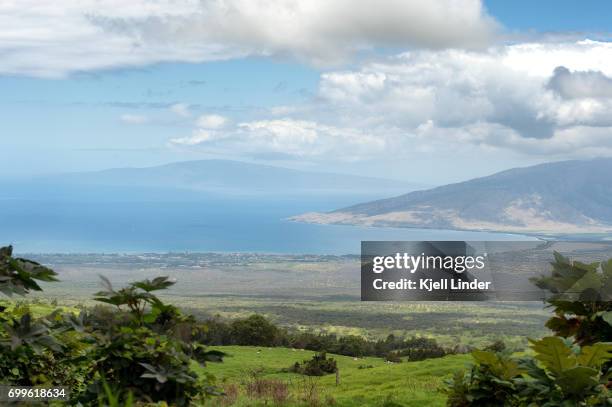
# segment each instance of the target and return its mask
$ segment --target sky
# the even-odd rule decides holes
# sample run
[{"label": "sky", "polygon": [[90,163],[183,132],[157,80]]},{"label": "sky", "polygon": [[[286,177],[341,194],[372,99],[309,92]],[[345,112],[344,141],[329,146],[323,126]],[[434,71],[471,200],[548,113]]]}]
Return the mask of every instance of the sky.
[{"label": "sky", "polygon": [[193,0],[85,0],[79,1],[3,0],[0,6],[0,177],[11,178],[62,172],[159,165],[167,162],[215,158],[239,160],[301,169],[359,174],[431,184],[454,182],[510,168],[552,161],[612,156],[612,42],[609,18],[612,4],[606,1],[440,0],[425,2],[414,0]]}]

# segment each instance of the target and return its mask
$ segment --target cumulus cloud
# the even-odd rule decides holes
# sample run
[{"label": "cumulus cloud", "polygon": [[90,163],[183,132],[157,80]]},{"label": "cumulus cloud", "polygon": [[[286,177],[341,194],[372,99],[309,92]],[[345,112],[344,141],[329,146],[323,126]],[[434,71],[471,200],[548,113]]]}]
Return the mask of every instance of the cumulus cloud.
[{"label": "cumulus cloud", "polygon": [[[220,131],[212,126],[199,126],[189,140],[200,148],[214,148],[223,150],[281,154],[303,158],[324,160],[338,158],[382,158],[396,154],[409,155],[413,153],[450,154],[461,152],[474,155],[495,151],[509,151],[524,156],[567,157],[585,157],[612,153],[612,100],[609,93],[612,71],[612,48],[610,43],[585,40],[576,42],[517,44],[490,48],[485,51],[456,50],[417,50],[370,62],[351,70],[328,71],[321,74],[318,93],[309,104],[277,107],[269,110],[267,116],[224,128]],[[197,132],[204,130],[208,136],[204,137]]]},{"label": "cumulus cloud", "polygon": [[132,124],[143,124],[148,122],[149,120],[147,116],[134,114],[124,114],[120,116],[120,120],[125,123]]},{"label": "cumulus cloud", "polygon": [[484,53],[464,50],[427,51],[421,50],[401,54],[383,61],[372,62],[356,70],[329,72],[322,74],[319,90],[321,115],[335,115],[360,128],[369,128],[375,134],[388,138],[388,129],[376,130],[382,126],[395,128],[394,139],[399,132],[408,145],[440,142],[439,148],[444,149],[443,141],[451,148],[461,143],[514,150],[524,154],[561,154],[578,156],[593,152],[594,147],[608,148],[602,139],[606,133],[598,130],[603,127],[612,135],[612,103],[611,99],[612,47],[610,43],[585,40],[576,42],[547,44],[541,43],[509,45],[491,48]]},{"label": "cumulus cloud", "polygon": [[600,71],[578,71],[572,72],[564,66],[561,66],[556,68],[552,77],[548,83],[549,88],[557,92],[565,98],[605,98],[612,97],[612,78],[608,77]]},{"label": "cumulus cloud", "polygon": [[0,74],[28,75],[50,77],[63,76],[72,72],[144,65],[168,61],[197,62],[219,60],[254,55],[288,55],[314,63],[335,63],[354,52],[380,46],[409,46],[433,48],[458,47],[478,47],[487,44],[496,29],[496,23],[486,14],[480,0],[440,0],[423,2],[416,0],[200,0],[181,0],[173,2],[158,0],[137,0],[128,2],[116,0],[93,0],[46,2],[35,0],[7,0],[0,3]]},{"label": "cumulus cloud", "polygon": [[372,154],[379,154],[385,150],[385,140],[351,128],[341,128],[310,121],[285,118],[281,119],[253,121],[240,123],[231,128],[220,130],[195,129],[190,137],[171,138],[170,143],[175,146],[195,146],[208,151],[232,151],[250,155],[281,155],[285,157],[319,158],[332,156],[335,158],[349,161],[358,160]]}]

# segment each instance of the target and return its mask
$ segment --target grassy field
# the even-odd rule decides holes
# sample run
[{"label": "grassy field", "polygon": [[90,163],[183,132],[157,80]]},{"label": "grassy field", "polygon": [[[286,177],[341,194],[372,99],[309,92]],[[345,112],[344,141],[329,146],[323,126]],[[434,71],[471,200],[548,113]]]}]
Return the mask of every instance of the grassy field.
[{"label": "grassy field", "polygon": [[211,401],[207,405],[243,406],[276,405],[272,396],[247,395],[248,388],[254,386],[256,379],[264,383],[269,380],[279,381],[287,385],[289,393],[285,405],[292,406],[315,405],[360,406],[444,406],[446,398],[440,388],[446,378],[451,377],[454,371],[465,368],[470,359],[470,355],[456,355],[416,362],[407,362],[391,364],[379,358],[354,358],[336,355],[328,355],[338,362],[340,374],[340,384],[336,385],[335,374],[322,377],[309,377],[281,371],[293,364],[312,357],[313,352],[281,348],[248,347],[228,346],[229,347],[214,347],[229,354],[223,363],[210,364],[204,369],[198,368],[201,373],[209,372],[215,375],[220,386],[226,389],[228,397]]}]

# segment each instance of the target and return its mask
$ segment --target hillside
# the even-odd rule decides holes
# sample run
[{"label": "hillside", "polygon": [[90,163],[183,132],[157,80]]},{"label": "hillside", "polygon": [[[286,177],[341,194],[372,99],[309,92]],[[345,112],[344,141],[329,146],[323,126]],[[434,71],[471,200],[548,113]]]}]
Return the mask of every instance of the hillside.
[{"label": "hillside", "polygon": [[380,226],[497,231],[531,233],[604,233],[612,231],[612,158],[601,158],[587,161],[564,161],[508,170],[493,175],[422,191],[418,191],[391,198],[364,203],[325,213],[309,213],[292,218],[293,220],[316,223],[355,224],[373,226]]},{"label": "hillside", "polygon": [[275,405],[270,399],[268,404],[263,399],[257,400],[262,404],[256,404],[257,397],[246,395],[246,389],[255,378],[279,380],[289,385],[288,406],[317,405],[332,405],[352,407],[392,405],[411,406],[445,406],[446,397],[441,390],[444,380],[451,377],[455,371],[462,370],[470,359],[469,355],[453,355],[438,359],[390,364],[379,358],[357,358],[335,355],[327,355],[337,360],[340,373],[340,386],[335,386],[335,376],[309,377],[291,373],[281,373],[281,369],[286,368],[295,363],[311,358],[314,352],[281,348],[227,346],[214,348],[229,354],[222,364],[208,364],[205,371],[214,374],[229,395],[238,395],[231,405],[228,399],[224,405],[243,406],[262,405]]}]

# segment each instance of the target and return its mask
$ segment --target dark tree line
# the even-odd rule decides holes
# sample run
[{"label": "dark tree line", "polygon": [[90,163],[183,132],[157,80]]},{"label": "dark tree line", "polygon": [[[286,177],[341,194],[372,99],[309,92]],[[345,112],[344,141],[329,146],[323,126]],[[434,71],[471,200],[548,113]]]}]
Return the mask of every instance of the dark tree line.
[{"label": "dark tree line", "polygon": [[227,321],[217,318],[213,318],[206,321],[199,326],[199,332],[197,338],[202,344],[219,346],[230,345],[276,347],[288,347],[355,357],[372,356],[384,358],[393,353],[400,357],[405,357],[412,361],[445,356],[447,354],[456,353],[454,349],[445,349],[433,339],[421,337],[402,338],[390,335],[384,340],[371,341],[359,336],[352,335],[344,336],[337,336],[333,334],[319,334],[308,332],[296,332],[288,331],[277,326],[262,316],[257,314],[244,318]]}]

